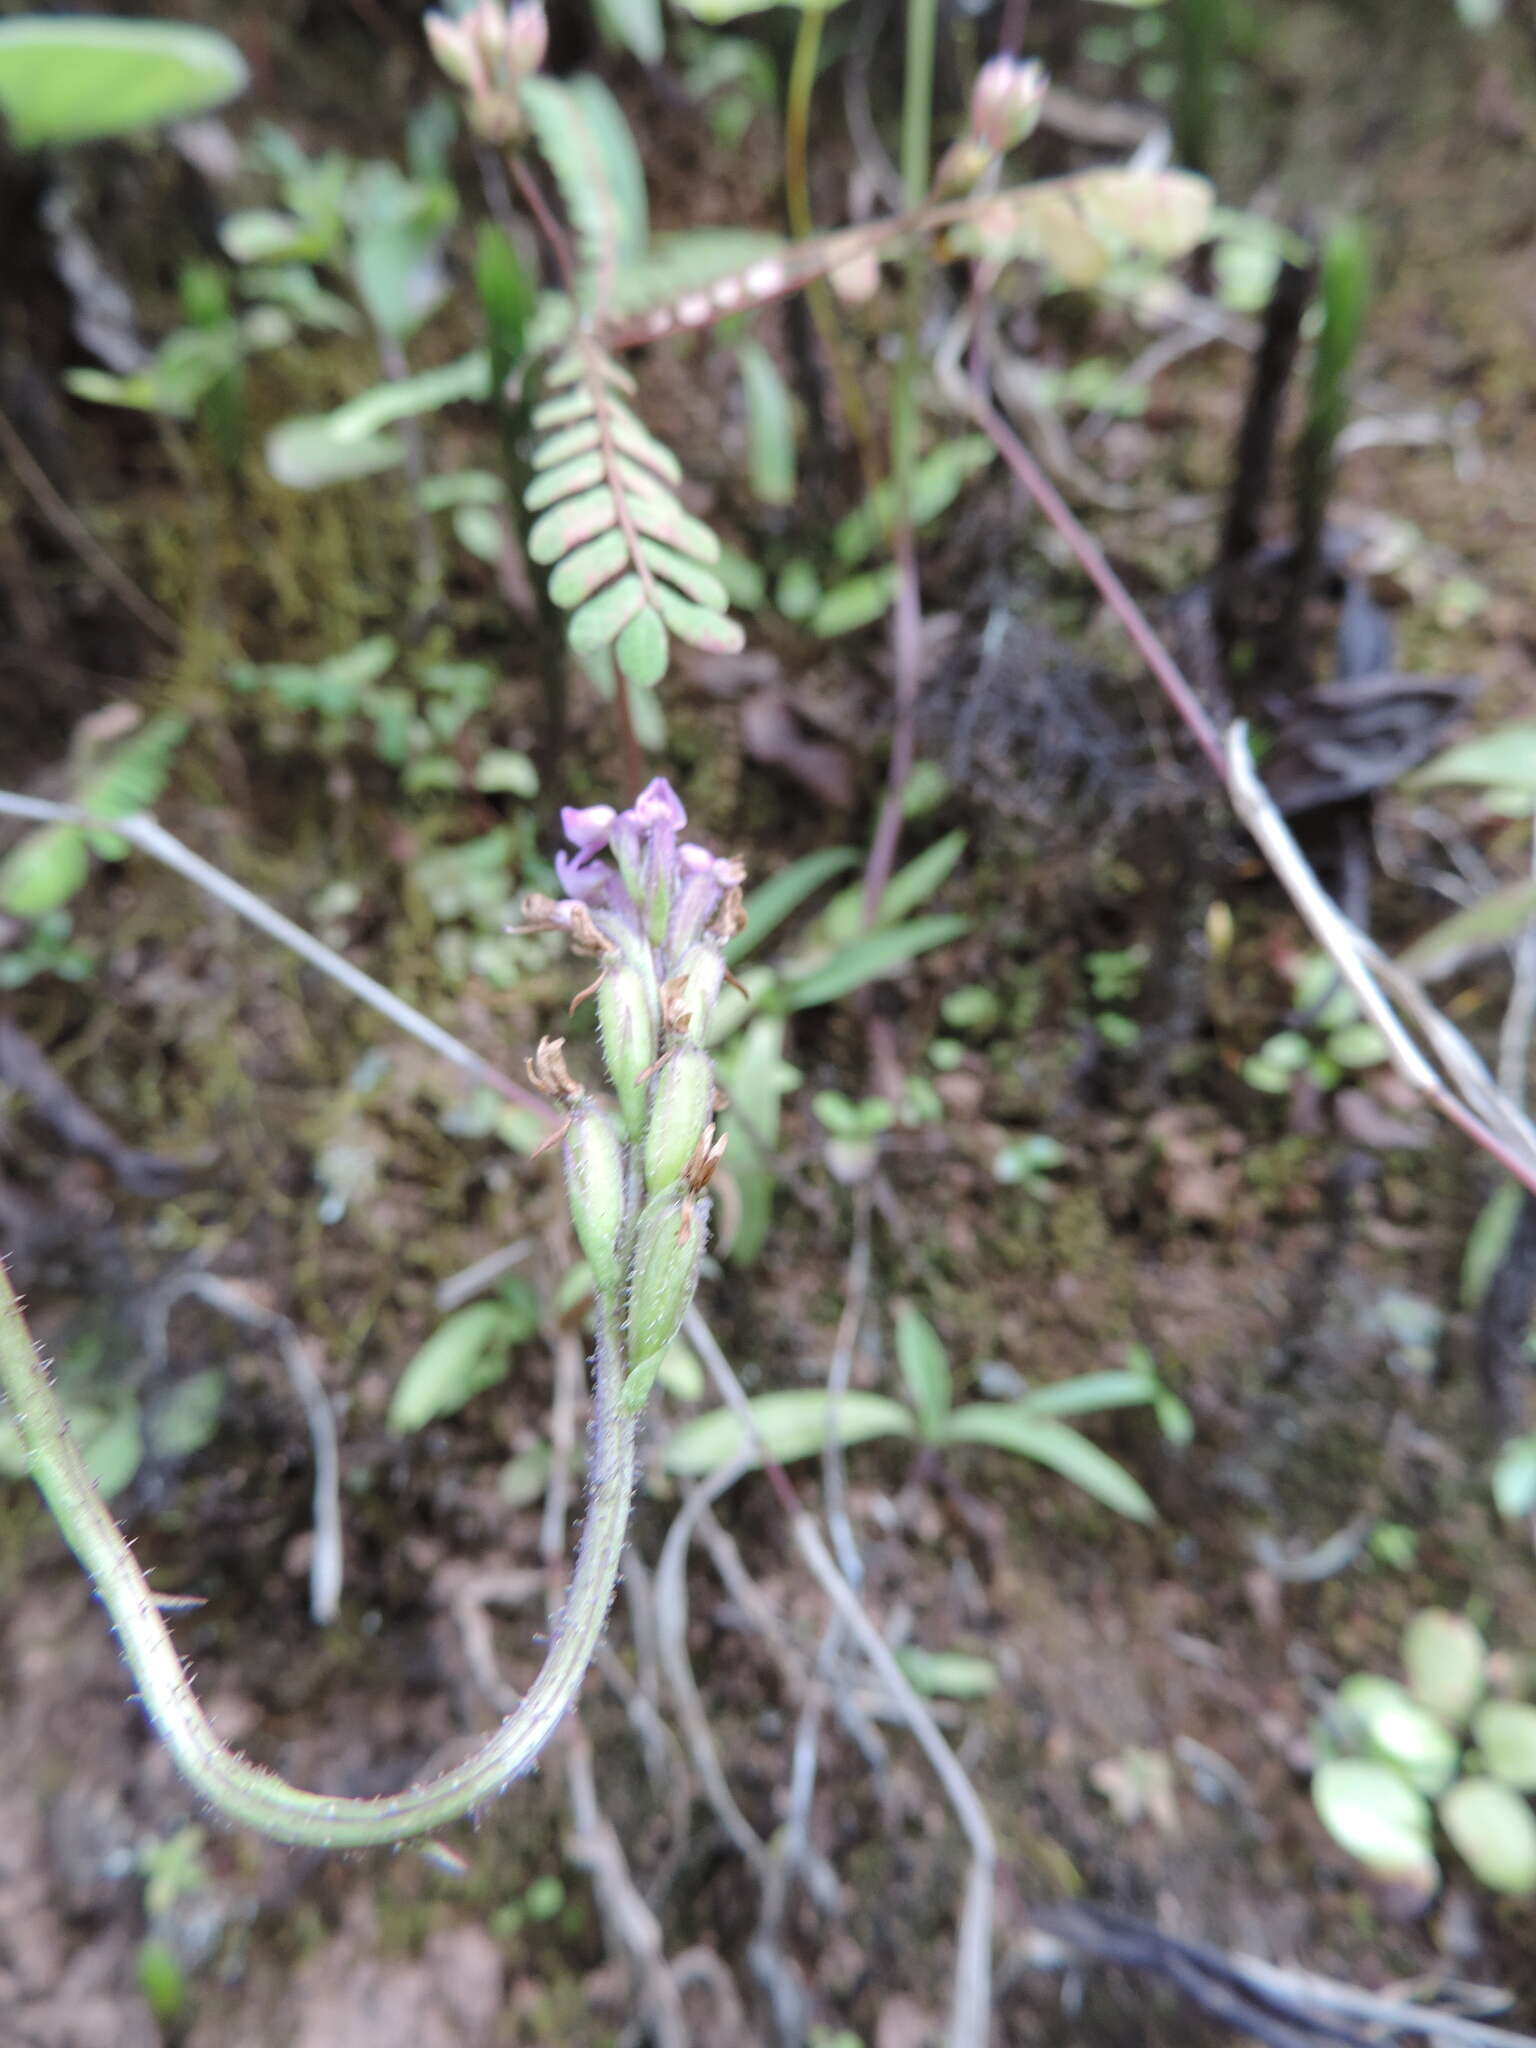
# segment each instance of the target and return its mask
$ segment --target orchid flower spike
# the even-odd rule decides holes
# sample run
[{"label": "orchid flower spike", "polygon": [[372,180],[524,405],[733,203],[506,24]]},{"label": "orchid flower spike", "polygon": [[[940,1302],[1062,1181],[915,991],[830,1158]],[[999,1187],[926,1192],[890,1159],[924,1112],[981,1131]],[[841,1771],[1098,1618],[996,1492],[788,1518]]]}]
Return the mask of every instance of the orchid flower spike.
[{"label": "orchid flower spike", "polygon": [[742,863],[683,839],[686,811],[668,782],[656,777],[622,813],[608,804],[564,808],[561,822],[572,851],[556,854],[555,867],[564,898],[529,897],[523,908],[530,927],[564,931],[575,949],[602,961],[595,991],[603,1060],[615,1100],[612,1108],[582,1091],[542,1053],[550,1094],[570,1111],[564,1134],[566,1183],[573,1224],[594,1278],[603,1328],[624,1351],[624,1406],[638,1411],[692,1300],[711,1210],[706,1190],[725,1149],[712,1124],[717,1085],[707,1046],[710,1018],[725,978],[724,946],[744,925]]}]

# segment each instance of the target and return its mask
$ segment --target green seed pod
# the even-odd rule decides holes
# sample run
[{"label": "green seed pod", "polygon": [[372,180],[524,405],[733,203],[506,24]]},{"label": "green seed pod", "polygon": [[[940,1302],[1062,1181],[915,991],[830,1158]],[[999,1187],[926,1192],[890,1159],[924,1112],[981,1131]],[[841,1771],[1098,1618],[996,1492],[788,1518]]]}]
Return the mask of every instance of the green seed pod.
[{"label": "green seed pod", "polygon": [[647,1192],[653,1195],[680,1180],[699,1143],[709,1118],[714,1089],[714,1078],[710,1059],[693,1044],[684,1044],[667,1057],[655,1082],[645,1132],[644,1167]]},{"label": "green seed pod", "polygon": [[720,948],[714,942],[702,942],[686,955],[677,972],[666,984],[669,1012],[689,1019],[683,1029],[689,1039],[698,1044],[705,1043],[713,1010],[723,983],[724,963]]},{"label": "green seed pod", "polygon": [[632,1410],[642,1404],[662,1357],[677,1332],[693,1298],[706,1228],[709,1203],[701,1200],[687,1202],[672,1189],[649,1200],[636,1226],[628,1322],[628,1351],[630,1371],[625,1383],[624,1404]]},{"label": "green seed pod", "polygon": [[620,962],[606,969],[597,992],[598,1018],[604,1061],[620,1103],[626,1135],[638,1139],[643,1128],[646,1103],[646,1075],[657,1059],[657,1025],[649,987],[643,974],[629,962]]},{"label": "green seed pod", "polygon": [[598,1294],[610,1294],[620,1284],[619,1241],[623,1225],[625,1176],[620,1137],[606,1114],[590,1105],[583,1105],[571,1119],[564,1143],[563,1152],[568,1203],[578,1241],[590,1267]]}]

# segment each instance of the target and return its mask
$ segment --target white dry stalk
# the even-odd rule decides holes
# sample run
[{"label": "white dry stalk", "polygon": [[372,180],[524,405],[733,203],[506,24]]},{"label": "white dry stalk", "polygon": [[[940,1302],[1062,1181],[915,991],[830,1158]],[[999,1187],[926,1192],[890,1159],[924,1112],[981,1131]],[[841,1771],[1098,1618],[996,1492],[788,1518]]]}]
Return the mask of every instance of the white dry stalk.
[{"label": "white dry stalk", "polygon": [[313,1356],[314,1346],[287,1317],[264,1306],[242,1287],[211,1274],[196,1272],[177,1276],[151,1299],[150,1312],[156,1319],[156,1343],[162,1359],[168,1349],[167,1326],[171,1310],[180,1299],[196,1298],[228,1319],[272,1337],[307,1422],[314,1463],[312,1555],[309,1575],[311,1618],[325,1626],[338,1614],[344,1567],[340,1496],[340,1461],[334,1411]]},{"label": "white dry stalk", "polygon": [[[972,1853],[958,1925],[956,1959],[947,2048],[987,2048],[990,2032],[996,1841],[980,1797],[923,1700],[831,1554],[812,1515],[802,1509],[786,1516],[794,1543],[821,1588],[886,1689],[941,1784]],[[769,1456],[744,1389],[697,1307],[685,1318],[685,1333],[712,1376],[721,1397],[741,1420],[751,1446],[723,1470],[731,1484]],[[719,1473],[706,1485],[717,1494],[726,1490]]]},{"label": "white dry stalk", "polygon": [[[1308,928],[1349,988],[1364,1015],[1381,1033],[1391,1064],[1412,1088],[1480,1143],[1527,1187],[1536,1193],[1536,1134],[1515,1105],[1496,1087],[1463,1037],[1404,976],[1399,976],[1343,914],[1321,886],[1284,819],[1260,781],[1249,750],[1246,723],[1237,720],[1227,731],[1225,753],[1228,784],[1233,805]],[[1460,1094],[1455,1093],[1412,1040],[1380,981],[1389,979],[1456,1078]]]},{"label": "white dry stalk", "polygon": [[480,1055],[175,838],[148,813],[109,821],[70,805],[10,792],[0,792],[0,814],[34,821],[68,823],[111,832],[176,873],[311,964],[387,1020],[476,1081],[537,1114],[542,1121],[551,1121],[548,1105]]}]

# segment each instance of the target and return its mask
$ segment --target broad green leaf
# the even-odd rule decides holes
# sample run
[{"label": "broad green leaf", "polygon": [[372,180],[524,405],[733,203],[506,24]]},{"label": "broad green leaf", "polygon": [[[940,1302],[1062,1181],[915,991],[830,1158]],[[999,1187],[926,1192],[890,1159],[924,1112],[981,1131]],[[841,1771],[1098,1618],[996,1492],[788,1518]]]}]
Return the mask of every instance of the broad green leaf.
[{"label": "broad green leaf", "polygon": [[1486,1648],[1477,1629],[1466,1617],[1440,1609],[1426,1609],[1415,1615],[1405,1629],[1401,1655],[1408,1686],[1415,1699],[1451,1724],[1464,1722],[1482,1695],[1485,1681]]},{"label": "broad green leaf", "polygon": [[986,1698],[996,1691],[1000,1681],[996,1666],[988,1658],[955,1651],[933,1652],[911,1644],[896,1650],[897,1661],[914,1689],[924,1696],[969,1701]]},{"label": "broad green leaf", "polygon": [[[831,1402],[823,1389],[773,1391],[749,1402],[753,1419],[770,1456],[782,1464],[821,1453],[827,1438]],[[703,1477],[715,1472],[752,1448],[746,1426],[733,1410],[719,1409],[685,1423],[669,1441],[665,1458],[666,1470],[679,1477]],[[853,1390],[842,1395],[837,1403],[837,1440],[845,1446],[886,1437],[910,1437],[913,1427],[912,1416],[902,1404],[882,1395]]]},{"label": "broad green leaf", "polygon": [[1519,1792],[1536,1792],[1536,1707],[1524,1701],[1490,1699],[1477,1709],[1471,1724],[1471,1734],[1489,1774]]},{"label": "broad green leaf", "polygon": [[1345,1850],[1381,1878],[1431,1890],[1438,1886],[1439,1873],[1432,1849],[1433,1816],[1425,1798],[1386,1764],[1360,1759],[1334,1759],[1324,1763],[1313,1776],[1312,1791],[1313,1804],[1328,1833]]},{"label": "broad green leaf", "polygon": [[727,963],[734,965],[747,957],[776,929],[830,879],[856,865],[859,857],[852,849],[826,847],[791,863],[749,894],[746,900],[747,926],[726,949]]},{"label": "broad green leaf", "polygon": [[270,431],[265,442],[266,463],[274,479],[292,489],[306,490],[374,475],[398,466],[404,459],[403,442],[391,435],[343,439],[335,433],[335,414],[293,418]]},{"label": "broad green leaf", "polygon": [[90,859],[85,836],[80,827],[56,822],[26,835],[0,861],[0,910],[14,917],[37,918],[62,908],[85,885],[90,873]]},{"label": "broad green leaf", "polygon": [[950,1413],[941,1435],[944,1443],[975,1445],[1005,1450],[1047,1467],[1065,1477],[1111,1509],[1139,1522],[1155,1521],[1156,1509],[1138,1482],[1115,1461],[1084,1436],[1054,1418],[1040,1416],[1023,1403],[984,1402],[964,1406]]},{"label": "broad green leaf", "polygon": [[1527,1896],[1536,1891],[1536,1817],[1521,1794],[1489,1778],[1467,1778],[1456,1784],[1442,1797],[1437,1808],[1441,1823],[1459,1855],[1482,1884],[1499,1893]]},{"label": "broad green leaf", "polygon": [[503,1380],[511,1367],[507,1306],[497,1300],[474,1303],[448,1317],[411,1359],[395,1389],[388,1409],[388,1428],[399,1434],[415,1432],[438,1418],[456,1413],[478,1394]]},{"label": "broad green leaf", "polygon": [[927,1319],[916,1309],[905,1305],[897,1314],[895,1325],[895,1345],[898,1364],[923,1437],[937,1442],[951,1404],[951,1375],[947,1356],[939,1336]]},{"label": "broad green leaf", "polygon": [[737,351],[746,406],[748,437],[748,472],[753,492],[761,502],[775,507],[793,504],[797,486],[795,417],[790,392],[774,360],[760,342],[749,340],[739,343]]},{"label": "broad green leaf", "polygon": [[955,915],[921,917],[894,929],[876,932],[843,949],[835,959],[776,990],[769,1001],[773,1007],[796,1011],[834,1002],[862,987],[894,973],[925,952],[954,941],[968,929],[967,920]]},{"label": "broad green leaf", "polygon": [[214,31],[186,24],[80,16],[66,18],[19,16],[0,24],[0,114],[15,146],[22,148],[57,146],[128,134],[204,114],[241,93],[249,80],[244,57],[229,39]]},{"label": "broad green leaf", "polygon": [[1450,748],[1407,778],[1407,787],[1422,788],[1458,784],[1536,792],[1536,723],[1513,723]]},{"label": "broad green leaf", "polygon": [[1339,1690],[1338,1707],[1346,1722],[1354,1728],[1363,1746],[1376,1758],[1395,1767],[1417,1789],[1430,1797],[1438,1794],[1456,1777],[1461,1745],[1442,1721],[1413,1698],[1404,1687],[1390,1679],[1363,1673],[1349,1678]]},{"label": "broad green leaf", "polygon": [[538,794],[539,778],[535,765],[527,755],[511,749],[492,748],[479,758],[473,776],[473,786],[482,792],[511,794],[529,800]]}]

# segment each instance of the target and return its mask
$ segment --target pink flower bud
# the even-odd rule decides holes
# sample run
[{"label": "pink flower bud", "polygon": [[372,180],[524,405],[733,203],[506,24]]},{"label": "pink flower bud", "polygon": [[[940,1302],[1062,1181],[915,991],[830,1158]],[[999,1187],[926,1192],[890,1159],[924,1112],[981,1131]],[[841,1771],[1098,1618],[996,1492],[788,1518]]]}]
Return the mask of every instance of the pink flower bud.
[{"label": "pink flower bud", "polygon": [[515,81],[536,73],[543,66],[548,44],[548,25],[543,0],[520,0],[511,8],[507,22],[506,58],[509,73]]},{"label": "pink flower bud", "polygon": [[430,11],[424,18],[424,29],[434,57],[439,67],[452,82],[462,87],[473,88],[477,82],[476,58],[462,24],[440,13]]},{"label": "pink flower bud", "polygon": [[985,63],[975,78],[969,110],[970,129],[975,138],[995,155],[1002,155],[1024,141],[1038,123],[1049,83],[1043,68],[1036,60],[1021,61],[1001,54]]}]

